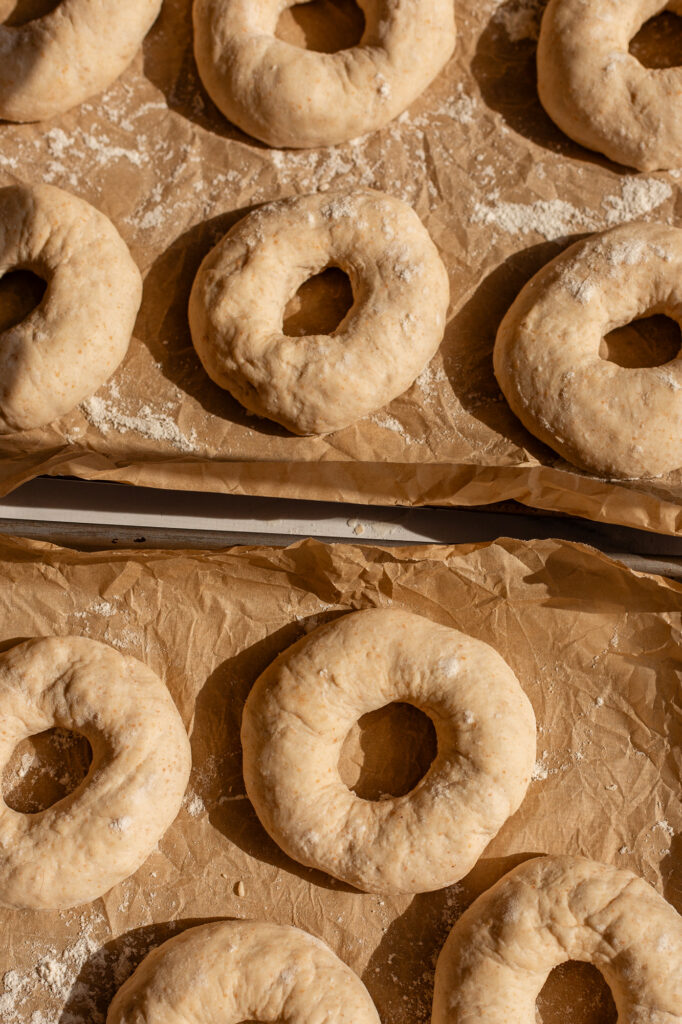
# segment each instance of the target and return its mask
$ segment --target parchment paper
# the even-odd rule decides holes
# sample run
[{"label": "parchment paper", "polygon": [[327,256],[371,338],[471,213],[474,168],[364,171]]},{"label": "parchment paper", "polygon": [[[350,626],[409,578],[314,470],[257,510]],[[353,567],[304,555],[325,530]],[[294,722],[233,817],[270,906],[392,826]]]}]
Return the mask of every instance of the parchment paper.
[{"label": "parchment paper", "polygon": [[[390,504],[478,505],[511,498],[538,507],[668,533],[681,532],[682,472],[654,482],[611,483],[576,471],[526,432],[507,407],[492,373],[491,352],[498,322],[526,280],[576,235],[639,217],[680,222],[679,172],[638,175],[619,168],[569,142],[542,112],[535,90],[534,41],[543,0],[457,0],[458,40],[455,56],[430,89],[395,124],[351,144],[313,151],[275,151],[249,139],[224,119],[201,89],[192,54],[190,0],[167,0],[134,65],[102,96],[45,125],[0,125],[0,185],[20,179],[51,182],[81,195],[114,219],[145,276],[144,300],[128,358],[97,398],[51,427],[0,441],[0,491],[6,492],[40,472],[173,488]],[[208,380],[192,348],[186,313],[189,290],[201,259],[224,232],[250,208],[273,198],[358,184],[376,187],[412,203],[436,241],[450,272],[453,299],[442,349],[408,393],[366,420],[324,439],[301,439],[252,416]],[[318,0],[283,15],[281,35],[320,48],[354,43],[362,24],[352,0]],[[343,311],[344,289],[311,285],[295,330]],[[647,60],[679,45],[672,16],[647,32],[638,52]],[[17,6],[31,15],[54,0],[0,0],[0,17]]]},{"label": "parchment paper", "polygon": [[[526,543],[511,539],[477,546],[386,549],[303,542],[286,549],[255,547],[220,552],[132,552],[78,553],[35,542],[0,541],[0,648],[32,635],[77,633],[99,639],[141,658],[165,679],[191,733],[194,767],[184,809],[141,870],[94,904],[64,913],[0,912],[0,1023],[5,1024],[100,1024],[113,993],[149,949],[186,925],[229,915],[292,923],[321,937],[364,978],[385,1024],[420,1024],[429,1018],[434,960],[453,922],[474,897],[515,864],[531,854],[570,852],[633,868],[682,911],[680,703],[682,585],[633,572],[588,548],[551,540]],[[492,644],[510,662],[534,706],[538,724],[538,765],[525,800],[463,882],[441,892],[391,899],[362,894],[287,859],[263,831],[244,793],[239,737],[240,711],[256,675],[284,648],[315,626],[348,610],[393,604],[470,633]],[[415,767],[428,765],[429,744],[420,713],[406,714],[379,713],[362,733],[356,728],[347,745],[343,771],[368,797],[415,781]],[[542,1024],[613,1024],[603,984],[591,969],[570,967],[552,976],[545,998]],[[17,750],[3,789],[15,799],[33,793],[30,746]],[[78,750],[52,758],[58,778],[78,763]]]}]

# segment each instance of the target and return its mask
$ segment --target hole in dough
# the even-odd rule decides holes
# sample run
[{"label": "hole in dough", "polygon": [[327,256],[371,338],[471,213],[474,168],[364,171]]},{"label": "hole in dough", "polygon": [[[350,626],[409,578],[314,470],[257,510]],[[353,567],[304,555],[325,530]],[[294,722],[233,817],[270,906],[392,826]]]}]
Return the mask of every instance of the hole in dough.
[{"label": "hole in dough", "polygon": [[435,728],[430,718],[414,706],[400,702],[395,702],[364,716],[353,726],[344,743],[339,762],[339,772],[344,783],[361,798],[375,801],[387,796],[401,796],[411,791],[426,773],[437,754],[437,742]]},{"label": "hole in dough", "polygon": [[305,281],[285,308],[283,319],[283,333],[288,336],[295,337],[320,334],[329,335],[337,328],[353,304],[354,299],[350,280],[347,274],[338,267],[330,267]]},{"label": "hole in dough", "polygon": [[0,332],[7,330],[23,321],[41,302],[47,286],[45,281],[32,272],[24,270],[16,270],[8,273],[0,278]]},{"label": "hole in dough", "polygon": [[365,21],[363,13],[353,0],[310,0],[286,9],[281,14],[276,27],[276,37],[292,44],[315,52],[332,53],[351,48],[359,44],[365,29]]},{"label": "hole in dough", "polygon": [[20,26],[42,17],[57,8],[62,0],[0,0],[0,24],[5,24],[9,26]]},{"label": "hole in dough", "polygon": [[639,368],[660,366],[669,362],[679,354],[682,347],[682,335],[678,323],[663,315],[655,315],[634,321],[607,334],[601,341],[599,353],[602,359],[626,368]]},{"label": "hole in dough", "polygon": [[2,784],[2,795],[7,805],[15,811],[26,814],[35,814],[50,807],[74,791],[87,775],[92,759],[92,748],[85,736],[62,728],[54,728],[22,741],[15,749],[3,775]]},{"label": "hole in dough", "polygon": [[629,52],[644,66],[650,68],[668,68],[682,65],[682,18],[670,12],[665,11],[646,22],[630,42]]},{"label": "hole in dough", "polygon": [[551,972],[536,1001],[537,1024],[616,1024],[618,1015],[610,989],[600,972],[592,964],[574,961],[569,961],[557,967]]}]

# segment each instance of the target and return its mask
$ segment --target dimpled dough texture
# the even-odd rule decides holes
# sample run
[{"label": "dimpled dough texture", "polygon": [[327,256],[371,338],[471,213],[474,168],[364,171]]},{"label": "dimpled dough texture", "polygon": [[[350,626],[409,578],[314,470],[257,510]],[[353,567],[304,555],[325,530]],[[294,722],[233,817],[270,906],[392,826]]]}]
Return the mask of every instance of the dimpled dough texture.
[{"label": "dimpled dough texture", "polygon": [[682,1024],[682,918],[651,886],[633,873],[579,857],[559,856],[532,859],[521,864],[477,899],[455,924],[438,959],[435,979],[432,1024],[536,1024],[536,1000],[553,968],[570,960],[590,962],[600,970],[610,987],[618,1013],[618,1024]]},{"label": "dimpled dough texture", "polygon": [[[270,203],[241,219],[203,261],[190,294],[189,315],[193,343],[208,375],[250,411],[278,422],[297,435],[322,434],[338,430],[386,405],[410,386],[437,350],[443,337],[449,298],[448,276],[434,243],[415,212],[400,200],[370,189],[302,196]],[[354,303],[333,334],[290,337],[283,333],[284,307],[306,280],[330,266],[338,266],[349,275]]]},{"label": "dimpled dough texture", "polygon": [[129,65],[161,9],[161,0],[61,0],[58,6],[44,16],[18,26],[0,25],[0,118],[17,122],[41,121],[66,111],[107,88]]},{"label": "dimpled dough texture", "polygon": [[494,347],[494,372],[509,405],[528,430],[575,465],[610,478],[654,478],[682,467],[682,355],[662,365],[638,368],[623,367],[600,356],[600,345],[606,333],[651,314],[665,314],[682,326],[682,230],[660,224],[629,223],[575,243],[546,265],[526,284],[501,323]]},{"label": "dimpled dough texture", "polygon": [[41,303],[20,323],[0,333],[0,434],[43,426],[66,414],[106,382],[126,354],[142,297],[141,275],[121,237],[107,217],[81,199],[50,185],[22,186],[0,188],[0,276],[20,267],[34,272],[48,283]]},{"label": "dimpled dough texture", "polygon": [[[400,609],[374,609],[348,614],[316,630],[284,652],[257,680],[246,702],[242,724],[244,776],[248,794],[263,825],[280,847],[298,862],[326,872],[365,891],[392,894],[432,891],[456,882],[470,870],[488,843],[522,802],[535,761],[535,720],[532,707],[510,667],[488,644]],[[396,701],[411,703],[430,717],[436,730],[437,755],[426,774],[407,795],[375,801],[362,800],[343,783],[338,766],[343,744],[351,728],[362,716]]]},{"label": "dimpled dough texture", "polygon": [[280,13],[300,0],[194,0],[195,57],[204,86],[220,110],[243,131],[273,146],[299,148],[335,145],[382,127],[401,113],[429,86],[453,52],[455,40],[454,0],[357,0],[365,16],[365,29],[359,45],[334,53],[317,53],[290,44],[274,36]]},{"label": "dimpled dough texture", "polygon": [[13,909],[60,910],[94,900],[135,872],[150,854],[178,813],[189,777],[191,758],[189,743],[182,721],[165,684],[141,662],[97,641],[81,637],[48,637],[25,642],[0,655],[0,775],[20,741],[56,726],[85,735],[94,755],[86,778],[65,798],[37,814],[20,814],[0,800],[0,905]]},{"label": "dimpled dough texture", "polygon": [[242,1024],[245,1020],[272,1024],[380,1024],[378,1014],[361,980],[320,940],[300,929],[262,922],[234,920],[218,922],[189,929],[158,947],[145,959],[113,999],[106,1024]]},{"label": "dimpled dough texture", "polygon": [[568,136],[588,148],[604,154],[613,161],[645,171],[682,167],[682,68],[646,68],[629,51],[629,43],[646,21],[665,10],[682,15],[682,0],[550,0],[543,16],[538,46],[538,83],[540,99],[547,113]]}]

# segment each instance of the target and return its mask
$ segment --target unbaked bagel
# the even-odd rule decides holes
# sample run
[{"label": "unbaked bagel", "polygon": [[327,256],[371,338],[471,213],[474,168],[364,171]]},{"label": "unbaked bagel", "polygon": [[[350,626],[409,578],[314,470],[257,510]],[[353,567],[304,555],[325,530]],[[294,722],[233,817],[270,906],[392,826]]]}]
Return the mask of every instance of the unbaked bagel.
[{"label": "unbaked bagel", "polygon": [[[433,356],[442,340],[449,297],[448,275],[430,236],[413,210],[402,201],[373,190],[362,190],[297,197],[268,204],[240,220],[203,261],[193,286],[188,312],[194,346],[209,376],[249,410],[280,423],[296,434],[322,434],[338,430],[379,409],[406,390]],[[355,302],[332,335],[286,336],[282,326],[285,306],[305,281],[330,265],[340,267],[350,278]]]},{"label": "unbaked bagel", "polygon": [[611,989],[618,1012],[618,1024],[682,1024],[682,918],[650,885],[632,873],[578,857],[561,856],[532,859],[521,864],[477,899],[455,924],[437,961],[432,1024],[536,1024],[536,999],[552,969],[568,960],[587,961],[598,967]]},{"label": "unbaked bagel", "polygon": [[126,354],[142,297],[142,278],[122,238],[108,218],[83,200],[51,185],[20,185],[0,189],[0,277],[14,269],[28,269],[47,281],[48,287],[39,305],[20,323],[0,333],[0,434],[42,426],[67,413],[106,382]]},{"label": "unbaked bagel", "polygon": [[542,20],[538,48],[538,83],[540,99],[547,113],[568,136],[588,148],[602,153],[614,161],[646,171],[682,167],[682,68],[646,68],[629,51],[629,43],[646,21],[665,10],[682,15],[682,0],[550,0]]},{"label": "unbaked bagel", "polygon": [[383,127],[407,108],[435,78],[453,52],[455,40],[454,0],[357,0],[365,16],[365,29],[358,45],[335,53],[316,53],[288,43],[274,36],[280,12],[302,0],[194,0],[194,49],[199,72],[207,92],[226,117],[245,132],[273,146],[301,148],[334,145]]},{"label": "unbaked bagel", "polygon": [[0,25],[0,119],[18,122],[41,121],[66,111],[105,89],[121,74],[130,63],[160,11],[162,0],[62,0],[53,11],[20,26]]},{"label": "unbaked bagel", "polygon": [[500,387],[514,412],[530,431],[574,464],[605,476],[624,478],[655,477],[682,467],[682,354],[660,367],[625,368],[600,357],[600,343],[607,332],[649,315],[662,313],[682,324],[682,230],[660,224],[631,223],[575,243],[538,272],[522,290],[499,327],[494,350],[494,368]]},{"label": "unbaked bagel", "polygon": [[[519,806],[529,783],[535,759],[535,720],[532,708],[509,665],[487,644],[398,608],[354,612],[317,629],[288,649],[259,677],[247,699],[242,724],[245,788],[265,829],[293,859],[326,872],[365,891],[390,894],[425,892],[451,885],[466,874],[510,814]],[[408,794],[373,802],[359,798],[341,780],[338,764],[343,743],[353,725],[364,715],[396,701],[411,703],[432,718],[439,750],[428,772]]]},{"label": "unbaked bagel", "polygon": [[189,777],[191,758],[188,738],[171,696],[161,680],[142,663],[99,642],[81,637],[50,637],[27,641],[0,655],[0,774],[20,741],[58,725],[86,736],[94,754],[87,776],[70,795],[38,814],[23,814],[10,809],[0,797],[0,905],[14,909],[56,910],[93,900],[138,870],[178,813]]},{"label": "unbaked bagel", "polygon": [[194,927],[166,942],[149,954],[113,999],[106,1024],[240,1024],[245,1020],[274,1024],[379,1024],[379,1016],[361,980],[320,940],[297,928],[253,921],[231,920]]}]

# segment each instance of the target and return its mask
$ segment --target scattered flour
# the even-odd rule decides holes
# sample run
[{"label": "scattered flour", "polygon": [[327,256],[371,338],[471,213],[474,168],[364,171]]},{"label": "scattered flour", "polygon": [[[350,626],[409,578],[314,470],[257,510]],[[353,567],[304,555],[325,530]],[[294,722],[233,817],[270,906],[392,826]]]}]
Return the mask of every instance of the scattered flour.
[{"label": "scattered flour", "polygon": [[546,779],[549,773],[545,764],[539,759],[535,764],[530,778],[534,781],[541,781]]},{"label": "scattered flour", "polygon": [[673,838],[674,834],[674,830],[667,820],[663,819],[657,822],[653,827],[654,829],[658,829],[662,831],[667,835]]},{"label": "scattered flour", "polygon": [[105,436],[111,428],[121,433],[133,431],[148,439],[156,441],[167,441],[183,453],[192,453],[198,451],[196,431],[192,430],[189,436],[185,435],[168,413],[156,412],[148,405],[143,405],[135,415],[127,414],[116,408],[113,402],[98,396],[93,396],[81,404],[81,408],[89,422]]},{"label": "scattered flour", "polygon": [[201,797],[195,793],[191,793],[186,799],[186,808],[191,817],[199,817],[205,810],[205,804]]},{"label": "scattered flour", "polygon": [[579,231],[586,230],[592,231],[614,226],[642,217],[657,208],[673,195],[669,183],[656,178],[627,177],[622,179],[620,195],[608,195],[601,201],[605,212],[602,218],[594,212],[579,208],[562,199],[538,200],[530,204],[502,201],[495,192],[489,201],[475,203],[471,217],[472,222],[494,226],[509,234],[525,234],[536,233],[551,241]]},{"label": "scattered flour", "polygon": [[540,24],[545,0],[494,0],[498,6],[493,18],[497,23],[501,24],[512,42],[516,42],[527,39],[537,40],[539,36]]}]

